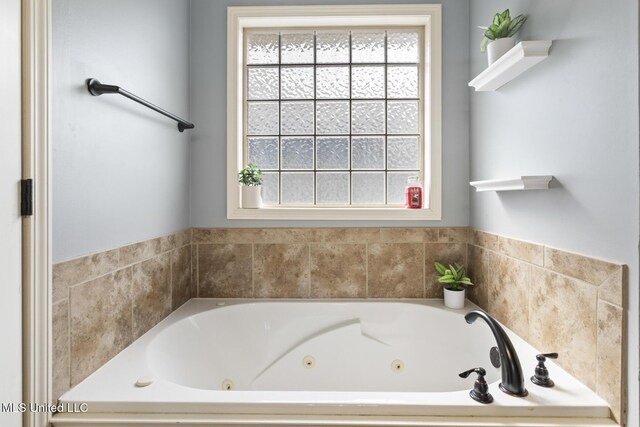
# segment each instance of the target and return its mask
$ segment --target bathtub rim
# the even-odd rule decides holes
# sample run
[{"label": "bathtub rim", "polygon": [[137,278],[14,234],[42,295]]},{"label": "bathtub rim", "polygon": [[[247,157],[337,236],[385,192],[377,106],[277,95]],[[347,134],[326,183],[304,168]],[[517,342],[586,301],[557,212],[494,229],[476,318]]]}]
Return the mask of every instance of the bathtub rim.
[{"label": "bathtub rim", "polygon": [[[221,410],[190,412],[175,410],[127,410],[117,411],[110,409],[99,408],[86,414],[72,413],[63,413],[55,414],[52,421],[55,426],[99,425],[103,427],[111,425],[155,425],[174,424],[179,421],[181,425],[265,425],[308,426],[313,425],[356,426],[354,425],[389,426],[395,425],[391,420],[406,420],[397,425],[408,426],[471,426],[522,427],[571,426],[602,426],[616,425],[607,406],[608,416],[604,416],[601,408],[596,411],[601,413],[575,418],[577,414],[566,415],[552,414],[545,416],[539,414],[523,415],[506,414],[500,417],[491,417],[485,413],[480,415],[454,414],[417,414],[416,411],[394,415],[383,408],[369,411],[336,415],[321,408],[323,403],[315,405],[316,410],[302,411],[288,411],[284,408],[277,411],[261,411],[259,407],[252,410]],[[141,337],[146,339],[148,345],[160,329],[198,313],[202,313],[204,308],[216,310],[228,308],[237,305],[257,305],[265,303],[285,303],[289,302],[310,304],[319,303],[396,303],[436,308],[460,314],[479,307],[467,300],[464,309],[449,309],[442,306],[442,299],[310,299],[258,299],[248,298],[236,299],[199,298],[190,300]],[[76,399],[66,399],[65,404],[78,403]],[[526,343],[527,342],[512,331],[507,331]],[[225,405],[234,405],[230,402],[221,402]],[[284,393],[297,393],[286,390]],[[254,391],[251,393],[270,393]],[[225,304],[211,306],[221,302]]]},{"label": "bathtub rim", "polygon": [[204,426],[227,427],[311,427],[319,426],[342,427],[537,427],[610,427],[619,425],[611,418],[530,417],[459,417],[449,416],[445,417],[433,416],[382,416],[315,415],[311,417],[302,415],[284,415],[262,414],[245,415],[231,414],[199,414],[181,413],[172,414],[154,413],[132,414],[96,413],[85,414],[79,413],[58,413],[51,418],[51,425],[55,427],[114,427],[119,426],[142,427],[172,425],[178,424],[183,427],[200,427]]}]

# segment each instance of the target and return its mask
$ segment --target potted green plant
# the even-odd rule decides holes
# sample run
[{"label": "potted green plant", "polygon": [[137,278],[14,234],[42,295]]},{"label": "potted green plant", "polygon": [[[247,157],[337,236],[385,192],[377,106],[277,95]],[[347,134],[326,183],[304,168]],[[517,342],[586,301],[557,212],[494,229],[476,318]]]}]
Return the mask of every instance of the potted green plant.
[{"label": "potted green plant", "polygon": [[503,12],[495,14],[492,24],[489,27],[479,26],[484,32],[480,47],[482,53],[487,52],[489,65],[490,65],[516,45],[514,36],[520,29],[526,20],[526,16],[520,15],[511,20],[509,8]]},{"label": "potted green plant", "polygon": [[439,275],[438,282],[444,284],[444,302],[446,307],[457,309],[464,308],[465,294],[466,287],[473,285],[469,277],[466,276],[466,271],[464,267],[458,264],[450,265],[447,267],[436,261],[434,264],[436,270]]},{"label": "potted green plant", "polygon": [[253,209],[262,207],[261,187],[262,181],[262,171],[250,162],[246,167],[239,172],[238,178],[239,182],[242,186],[242,208],[249,208]]}]

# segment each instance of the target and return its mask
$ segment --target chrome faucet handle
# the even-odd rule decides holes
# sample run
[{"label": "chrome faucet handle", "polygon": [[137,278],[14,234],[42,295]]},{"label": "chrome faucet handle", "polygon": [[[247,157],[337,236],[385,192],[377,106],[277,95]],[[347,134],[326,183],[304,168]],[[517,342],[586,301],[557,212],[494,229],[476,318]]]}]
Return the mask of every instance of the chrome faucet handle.
[{"label": "chrome faucet handle", "polygon": [[538,363],[535,369],[534,376],[531,377],[531,381],[538,386],[545,387],[549,388],[554,386],[554,381],[549,377],[549,373],[545,363],[547,359],[558,359],[558,353],[547,353],[545,354],[541,354],[535,355]]},{"label": "chrome faucet handle", "polygon": [[470,397],[474,400],[484,404],[492,403],[493,399],[492,395],[488,391],[488,385],[484,377],[486,376],[486,371],[483,367],[478,367],[466,371],[459,374],[460,378],[468,378],[472,373],[476,373],[478,376],[476,380],[474,385],[474,389],[469,392]]}]

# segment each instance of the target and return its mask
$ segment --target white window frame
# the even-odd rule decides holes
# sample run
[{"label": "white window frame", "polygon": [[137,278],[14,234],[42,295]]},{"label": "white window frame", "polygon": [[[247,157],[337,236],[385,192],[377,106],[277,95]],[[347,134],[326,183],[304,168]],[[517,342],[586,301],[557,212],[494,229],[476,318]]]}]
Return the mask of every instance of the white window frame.
[{"label": "white window frame", "polygon": [[[441,220],[441,21],[441,5],[437,4],[422,5],[369,5],[347,6],[294,6],[229,7],[227,19],[227,219],[329,220]],[[258,209],[244,209],[240,207],[240,187],[237,181],[237,173],[243,166],[244,89],[243,85],[244,67],[244,29],[263,28],[308,27],[317,28],[326,26],[339,27],[403,26],[418,26],[424,29],[423,63],[424,69],[424,84],[421,88],[420,98],[425,100],[423,123],[424,150],[422,150],[426,185],[425,196],[428,200],[428,208],[412,209],[381,207],[299,207],[275,206]]]}]

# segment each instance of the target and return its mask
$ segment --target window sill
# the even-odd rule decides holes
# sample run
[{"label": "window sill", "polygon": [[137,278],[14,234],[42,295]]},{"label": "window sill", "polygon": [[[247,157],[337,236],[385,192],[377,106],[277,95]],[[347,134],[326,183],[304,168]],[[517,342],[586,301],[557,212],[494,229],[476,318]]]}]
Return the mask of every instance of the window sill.
[{"label": "window sill", "polygon": [[237,208],[228,210],[227,219],[252,219],[275,220],[415,220],[441,220],[441,212],[431,209],[382,208],[334,208],[268,207],[258,209],[247,209]]}]

